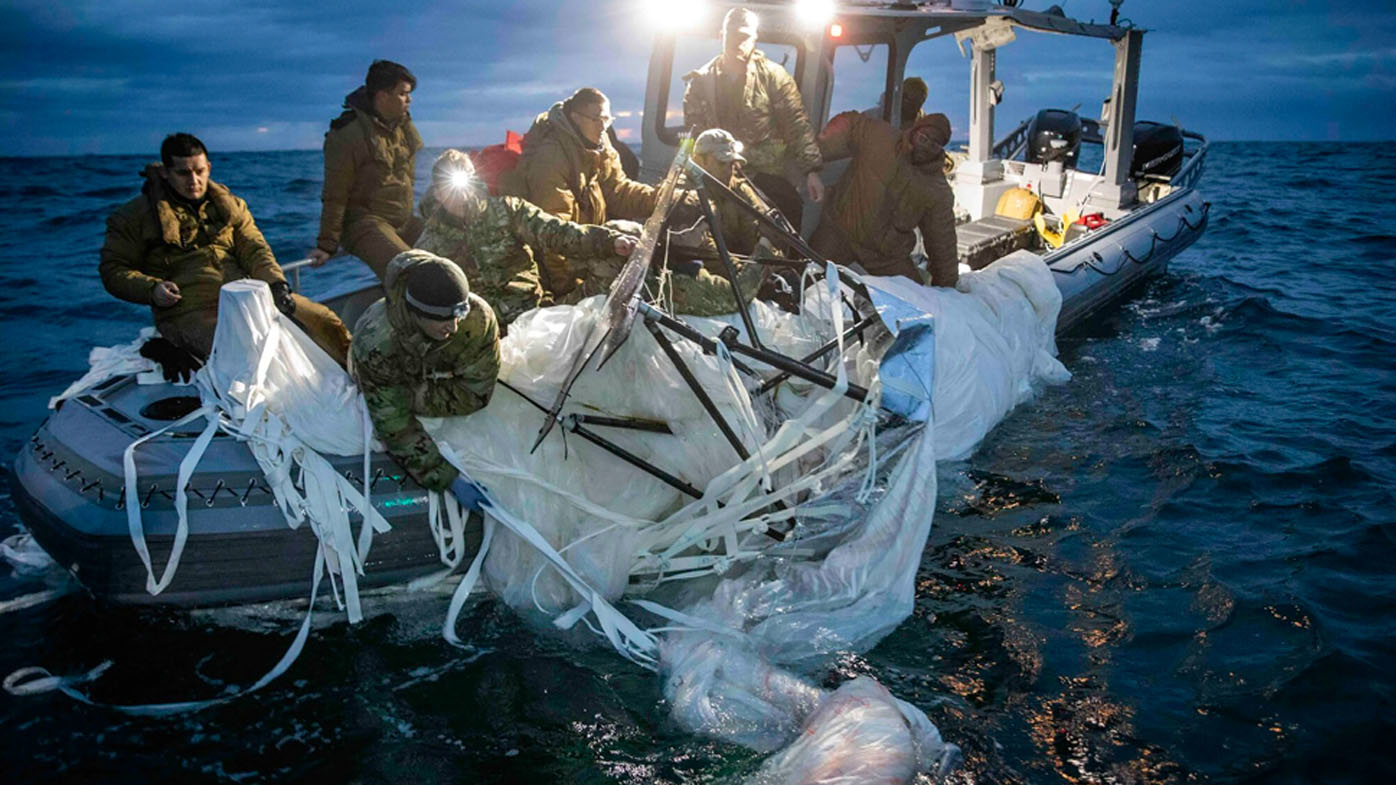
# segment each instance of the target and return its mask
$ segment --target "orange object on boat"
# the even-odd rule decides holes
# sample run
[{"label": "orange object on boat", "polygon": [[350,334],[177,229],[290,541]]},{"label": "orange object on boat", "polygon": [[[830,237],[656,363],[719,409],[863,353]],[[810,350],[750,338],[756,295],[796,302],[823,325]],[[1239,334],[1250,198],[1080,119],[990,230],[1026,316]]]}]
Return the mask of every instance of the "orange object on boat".
[{"label": "orange object on boat", "polygon": [[478,176],[487,184],[490,195],[499,196],[498,184],[501,176],[515,168],[521,156],[523,136],[511,130],[507,130],[505,143],[486,146],[470,154]]}]

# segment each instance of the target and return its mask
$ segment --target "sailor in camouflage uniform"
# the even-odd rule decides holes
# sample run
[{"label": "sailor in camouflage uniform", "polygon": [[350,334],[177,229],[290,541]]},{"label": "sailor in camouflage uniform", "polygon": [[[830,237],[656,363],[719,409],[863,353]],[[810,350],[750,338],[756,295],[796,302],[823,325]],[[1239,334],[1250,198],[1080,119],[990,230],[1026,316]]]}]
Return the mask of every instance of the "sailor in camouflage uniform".
[{"label": "sailor in camouflage uniform", "polygon": [[624,259],[634,248],[635,238],[601,226],[583,225],[560,219],[515,196],[488,197],[469,157],[455,149],[444,151],[433,167],[432,186],[422,204],[426,225],[416,247],[456,262],[466,274],[473,292],[484,298],[493,308],[505,327],[525,311],[552,303],[542,286],[535,253],[556,252],[573,259],[602,258]]},{"label": "sailor in camouflage uniform", "polygon": [[491,397],[500,367],[498,325],[493,310],[482,298],[470,292],[467,278],[453,262],[420,250],[408,250],[395,257],[385,269],[384,287],[387,295],[369,307],[357,323],[351,349],[352,370],[362,392],[376,433],[389,452],[422,487],[438,491],[451,489],[466,507],[479,502],[478,491],[444,458],[417,418],[467,415],[485,407]]}]

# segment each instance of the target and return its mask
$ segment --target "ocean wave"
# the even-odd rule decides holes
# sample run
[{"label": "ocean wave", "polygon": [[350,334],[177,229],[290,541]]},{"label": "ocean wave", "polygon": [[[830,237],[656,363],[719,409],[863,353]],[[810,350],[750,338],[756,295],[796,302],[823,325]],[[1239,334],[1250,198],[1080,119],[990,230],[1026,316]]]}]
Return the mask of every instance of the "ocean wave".
[{"label": "ocean wave", "polygon": [[88,225],[103,225],[112,208],[108,206],[99,208],[89,208],[76,212],[54,216],[41,221],[40,226],[46,228],[61,228]]},{"label": "ocean wave", "polygon": [[83,197],[107,199],[132,198],[138,193],[137,189],[131,185],[121,185],[98,188],[82,192],[79,195]]}]

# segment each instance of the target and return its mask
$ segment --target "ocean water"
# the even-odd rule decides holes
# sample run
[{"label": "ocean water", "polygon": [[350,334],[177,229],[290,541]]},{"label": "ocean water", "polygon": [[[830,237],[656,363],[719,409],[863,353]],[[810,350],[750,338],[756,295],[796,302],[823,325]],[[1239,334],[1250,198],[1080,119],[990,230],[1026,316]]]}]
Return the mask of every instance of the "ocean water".
[{"label": "ocean water", "polygon": [[[1010,414],[968,461],[943,465],[935,525],[921,562],[915,614],[874,650],[835,662],[813,678],[830,685],[867,673],[924,710],[966,754],[955,783],[1380,783],[1396,781],[1396,706],[1396,236],[1388,191],[1396,176],[1396,154],[1389,145],[1214,144],[1201,190],[1213,204],[1209,232],[1129,302],[1060,342],[1061,357],[1075,377]],[[755,770],[762,755],[688,735],[669,721],[656,678],[603,648],[579,648],[538,633],[489,600],[470,607],[461,625],[488,652],[473,661],[438,639],[443,598],[392,598],[364,625],[322,624],[291,671],[262,692],[197,714],[163,719],[131,718],[54,695],[0,699],[0,782],[729,782]],[[125,341],[148,319],[144,310],[106,296],[95,271],[107,213],[136,192],[139,156],[0,161],[0,453],[8,463],[45,415],[45,401],[83,371],[88,346]],[[106,608],[79,594],[0,616],[0,675],[31,664],[70,674],[114,660],[91,694],[112,703],[204,698],[255,679],[281,655],[299,618],[146,612]],[[299,259],[315,235],[321,157],[316,151],[218,155],[213,175],[246,199],[280,259]],[[311,295],[362,274],[346,264],[308,277]],[[20,527],[6,483],[0,491],[0,537]],[[0,576],[0,601],[36,589],[18,579]]]}]

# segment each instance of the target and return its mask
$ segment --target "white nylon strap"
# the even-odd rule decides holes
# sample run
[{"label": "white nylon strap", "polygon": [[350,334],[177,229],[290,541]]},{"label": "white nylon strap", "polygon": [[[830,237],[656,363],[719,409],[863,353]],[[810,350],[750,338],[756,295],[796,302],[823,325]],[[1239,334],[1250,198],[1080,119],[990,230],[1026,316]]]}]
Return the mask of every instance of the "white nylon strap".
[{"label": "white nylon strap", "polygon": [[73,676],[55,676],[42,667],[28,667],[19,669],[6,676],[2,688],[11,695],[19,696],[40,694],[56,690],[81,703],[139,716],[164,716],[194,711],[229,702],[259,690],[286,672],[302,652],[310,631],[314,607],[325,566],[323,553],[317,551],[309,605],[299,631],[287,650],[271,670],[245,689],[210,700],[147,704],[106,704],[95,701],[76,687],[99,678],[113,663],[107,660],[86,673]]},{"label": "white nylon strap", "polygon": [[454,592],[443,627],[443,636],[448,643],[459,648],[469,648],[456,634],[456,626],[459,615],[478,580],[484,560],[491,544],[495,529],[495,521],[487,513],[484,517],[484,527],[481,545],[469,568]]},{"label": "white nylon strap", "polygon": [[[194,467],[202,456],[218,427],[217,408],[207,404],[165,427],[132,441],[123,451],[123,468],[125,488],[125,504],[129,532],[133,545],[147,572],[146,590],[156,596],[167,587],[174,577],[188,534],[186,486]],[[176,497],[177,527],[171,552],[160,578],[156,579],[142,524],[135,455],[136,448],[148,441],[200,417],[208,417],[209,423],[181,462],[178,476]]]}]

